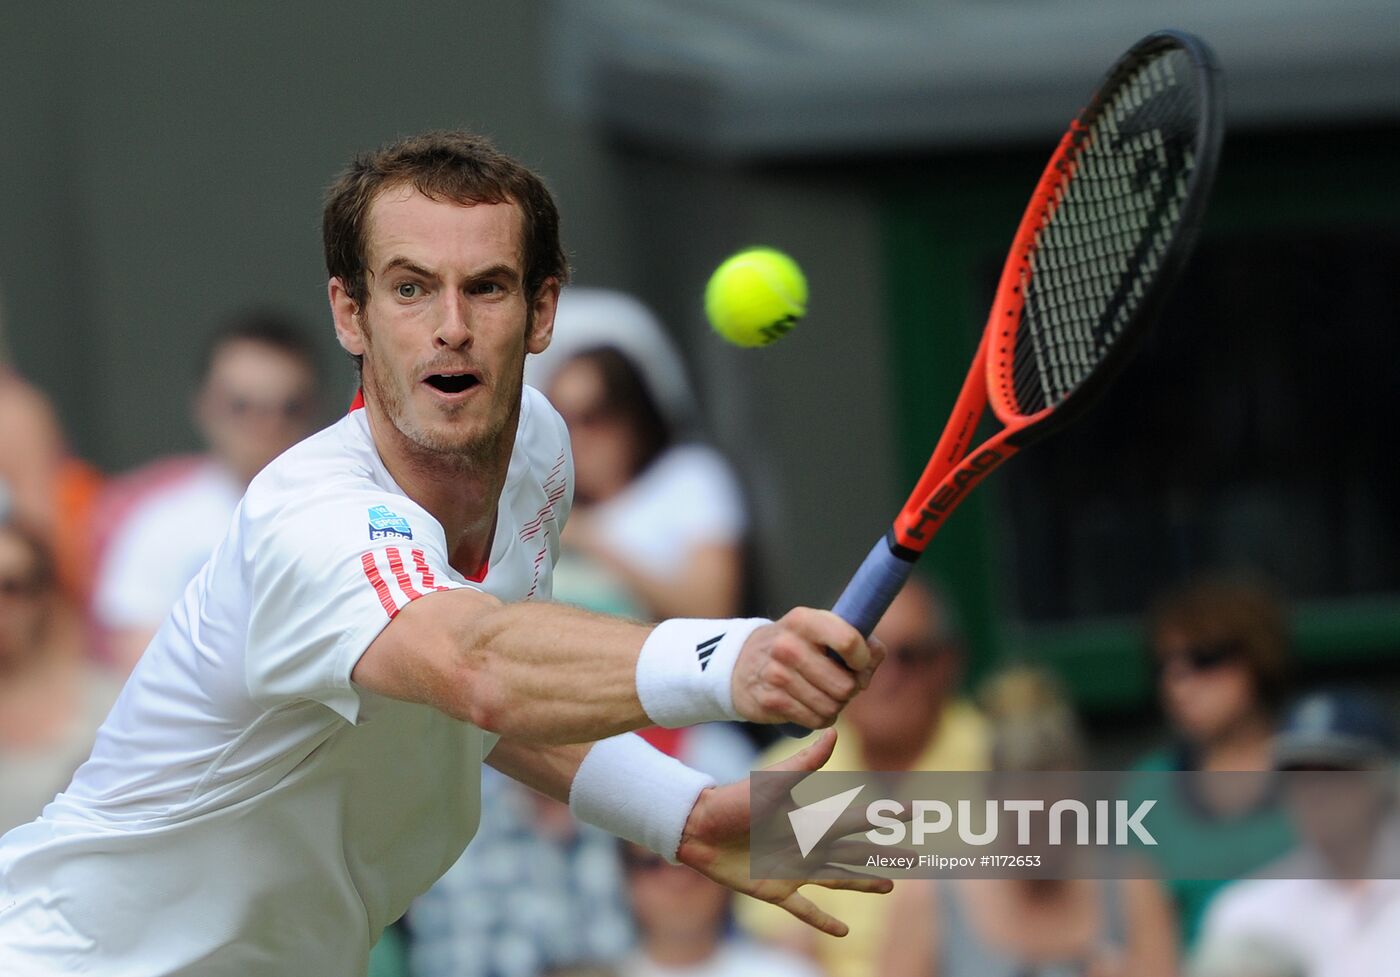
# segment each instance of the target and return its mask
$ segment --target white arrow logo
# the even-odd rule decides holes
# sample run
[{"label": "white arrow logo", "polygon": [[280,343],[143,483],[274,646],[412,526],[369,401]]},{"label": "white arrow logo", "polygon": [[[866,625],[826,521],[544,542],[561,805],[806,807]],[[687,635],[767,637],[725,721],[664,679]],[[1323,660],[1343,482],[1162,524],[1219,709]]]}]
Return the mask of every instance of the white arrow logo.
[{"label": "white arrow logo", "polygon": [[849,806],[863,789],[862,785],[829,797],[792,811],[788,815],[802,857],[806,857]]}]

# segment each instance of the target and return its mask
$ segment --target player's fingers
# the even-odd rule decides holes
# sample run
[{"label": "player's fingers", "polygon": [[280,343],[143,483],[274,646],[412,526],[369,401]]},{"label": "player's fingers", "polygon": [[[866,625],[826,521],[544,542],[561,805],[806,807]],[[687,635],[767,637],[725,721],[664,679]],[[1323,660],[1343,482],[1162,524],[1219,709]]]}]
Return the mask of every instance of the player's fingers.
[{"label": "player's fingers", "polygon": [[844,937],[850,931],[845,923],[820,908],[798,892],[794,892],[776,904],[802,921],[834,937]]},{"label": "player's fingers", "polygon": [[881,894],[892,892],[894,885],[892,880],[872,877],[853,872],[847,874],[835,874],[831,877],[813,880],[812,883],[826,888],[847,890]]},{"label": "player's fingers", "polygon": [[866,640],[871,656],[870,666],[861,670],[857,675],[859,686],[862,690],[868,687],[874,672],[884,662],[887,652],[887,646],[878,638],[872,636]]},{"label": "player's fingers", "polygon": [[[830,657],[824,646],[812,643],[795,631],[780,632],[774,639],[771,655],[775,667],[771,675],[772,681],[789,682],[791,677],[782,673],[786,671],[801,677],[802,683],[843,705],[859,688],[856,676]],[[816,705],[809,699],[803,699],[810,705]]]},{"label": "player's fingers", "polygon": [[821,729],[831,725],[831,721],[808,706],[798,699],[785,687],[780,687],[771,680],[766,680],[763,687],[753,694],[762,716],[756,717],[757,721],[771,723],[795,723],[812,730]]},{"label": "player's fingers", "polygon": [[[835,841],[827,847],[821,847],[817,850],[824,863],[823,873],[836,866],[862,866],[870,864],[872,859],[888,860],[898,858],[909,859],[911,865],[919,853],[904,847],[879,845],[853,839]],[[876,864],[889,864],[885,862]]]},{"label": "player's fingers", "polygon": [[824,647],[807,645],[810,651],[799,660],[799,668],[804,678],[832,698],[842,703],[848,702],[861,688],[858,674],[848,669]]},{"label": "player's fingers", "polygon": [[785,692],[794,700],[804,706],[814,715],[822,720],[816,728],[823,728],[830,725],[839,714],[844,701],[839,701],[816,686],[806,678],[799,667],[775,669],[773,674],[769,679],[770,684]]},{"label": "player's fingers", "polygon": [[825,730],[814,741],[793,755],[770,765],[766,770],[771,771],[813,771],[819,769],[830,757],[836,741],[837,735],[834,730]]},{"label": "player's fingers", "polygon": [[866,641],[855,628],[832,612],[806,608],[796,608],[790,612],[779,622],[816,646],[831,649],[852,672],[858,673],[871,665],[870,649]]}]

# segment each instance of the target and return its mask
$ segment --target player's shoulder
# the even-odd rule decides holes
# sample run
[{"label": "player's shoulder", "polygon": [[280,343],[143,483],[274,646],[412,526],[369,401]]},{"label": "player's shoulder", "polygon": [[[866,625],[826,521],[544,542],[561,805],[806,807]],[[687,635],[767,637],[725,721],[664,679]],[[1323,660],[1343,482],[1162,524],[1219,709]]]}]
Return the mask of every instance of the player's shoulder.
[{"label": "player's shoulder", "polygon": [[377,456],[363,411],[356,411],[296,445],[269,464],[251,483],[243,500],[241,514],[245,531],[255,536],[269,536],[296,541],[314,540],[320,534],[367,533],[369,542],[383,538],[409,540],[442,533],[440,527],[428,513],[396,487]]},{"label": "player's shoulder", "polygon": [[297,496],[331,485],[342,487],[373,480],[375,452],[363,411],[356,411],[296,444],[266,466],[250,483],[246,498],[253,502]]},{"label": "player's shoulder", "polygon": [[572,458],[567,428],[563,419],[544,394],[532,387],[523,385],[520,419],[516,439],[514,460],[527,466],[538,482],[544,482],[572,467]]},{"label": "player's shoulder", "polygon": [[540,451],[557,454],[560,448],[567,448],[569,441],[567,428],[562,417],[542,392],[528,385],[522,385],[520,422],[516,442],[517,450],[523,449],[528,452]]}]

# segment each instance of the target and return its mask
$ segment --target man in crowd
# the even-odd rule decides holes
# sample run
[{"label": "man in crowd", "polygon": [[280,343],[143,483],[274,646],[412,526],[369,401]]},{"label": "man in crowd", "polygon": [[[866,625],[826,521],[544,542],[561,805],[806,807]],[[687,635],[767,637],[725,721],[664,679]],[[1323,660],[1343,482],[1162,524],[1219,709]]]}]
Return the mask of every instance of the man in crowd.
[{"label": "man in crowd", "polygon": [[[888,648],[884,665],[868,688],[846,709],[837,725],[839,742],[826,769],[848,771],[964,771],[988,768],[989,728],[977,708],[956,696],[963,660],[960,641],[942,597],[918,577],[913,577],[896,598],[873,633]],[[853,892],[822,893],[822,906],[852,924],[851,937],[838,941],[803,927],[789,925],[786,917],[759,903],[742,900],[737,906],[740,921],[752,934],[814,957],[832,977],[875,977],[889,906]],[[770,762],[799,748],[790,741],[776,744],[760,762]]]},{"label": "man in crowd", "polygon": [[[177,600],[228,530],[229,520],[253,477],[277,456],[310,433],[318,417],[318,383],[313,348],[295,323],[273,312],[253,311],[236,315],[217,330],[202,359],[195,418],[209,452],[203,458],[172,464],[167,459],[125,478],[133,496],[118,504],[119,522],[105,548],[93,607],[111,659],[121,672],[129,671]],[[120,484],[113,491],[125,495]]]},{"label": "man in crowd", "polygon": [[1205,944],[1247,937],[1271,941],[1297,955],[1310,977],[1355,977],[1388,972],[1400,957],[1400,826],[1396,808],[1396,760],[1400,752],[1400,738],[1386,706],[1368,694],[1348,691],[1307,695],[1289,712],[1275,743],[1275,768],[1289,773],[1285,785],[1285,802],[1301,840],[1298,850],[1260,870],[1261,877],[1224,888],[1207,910],[1204,927]]}]

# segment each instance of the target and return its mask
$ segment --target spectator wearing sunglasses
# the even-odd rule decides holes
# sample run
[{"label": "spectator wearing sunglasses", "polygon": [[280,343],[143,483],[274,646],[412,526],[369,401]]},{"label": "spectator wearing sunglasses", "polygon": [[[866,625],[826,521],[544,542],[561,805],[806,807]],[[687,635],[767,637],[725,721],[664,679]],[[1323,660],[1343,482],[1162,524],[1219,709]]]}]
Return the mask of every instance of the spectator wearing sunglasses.
[{"label": "spectator wearing sunglasses", "polygon": [[0,835],[37,817],[44,806],[67,784],[75,769],[88,755],[96,730],[116,696],[117,683],[97,670],[85,653],[81,626],[59,590],[51,551],[40,535],[14,521],[0,521]]},{"label": "spectator wearing sunglasses", "polygon": [[[1273,732],[1287,692],[1290,669],[1290,640],[1286,611],[1270,589],[1252,581],[1214,578],[1195,581],[1163,596],[1150,611],[1146,627],[1148,650],[1159,699],[1173,742],[1139,761],[1138,769],[1148,772],[1270,771]],[[1171,780],[1174,789],[1164,796],[1154,817],[1172,827],[1158,832],[1160,846],[1151,852],[1169,886],[1187,947],[1194,944],[1207,903],[1228,880],[1215,878],[1225,863],[1247,872],[1282,854],[1293,843],[1288,821],[1261,777],[1243,790],[1236,779],[1228,791],[1214,790],[1206,777]]]},{"label": "spectator wearing sunglasses", "polygon": [[193,417],[208,450],[204,456],[162,459],[126,475],[110,489],[99,517],[108,534],[102,544],[93,611],[111,661],[121,672],[129,671],[167,614],[226,533],[230,519],[250,480],[268,463],[311,432],[319,419],[318,384],[314,350],[295,323],[275,312],[249,311],[234,316],[218,329],[206,347],[200,367]]},{"label": "spectator wearing sunglasses", "polygon": [[[838,741],[825,770],[848,771],[983,770],[990,764],[990,727],[979,710],[957,695],[963,664],[962,645],[942,596],[916,576],[907,583],[873,632],[887,647],[886,659],[868,688],[853,699],[837,723]],[[889,907],[855,892],[823,890],[809,896],[824,909],[849,923],[851,932],[842,940],[788,925],[785,914],[755,900],[738,901],[739,922],[754,935],[813,957],[831,977],[876,977],[890,912]],[[788,741],[776,743],[758,762],[762,767],[793,753],[808,741]]]}]

